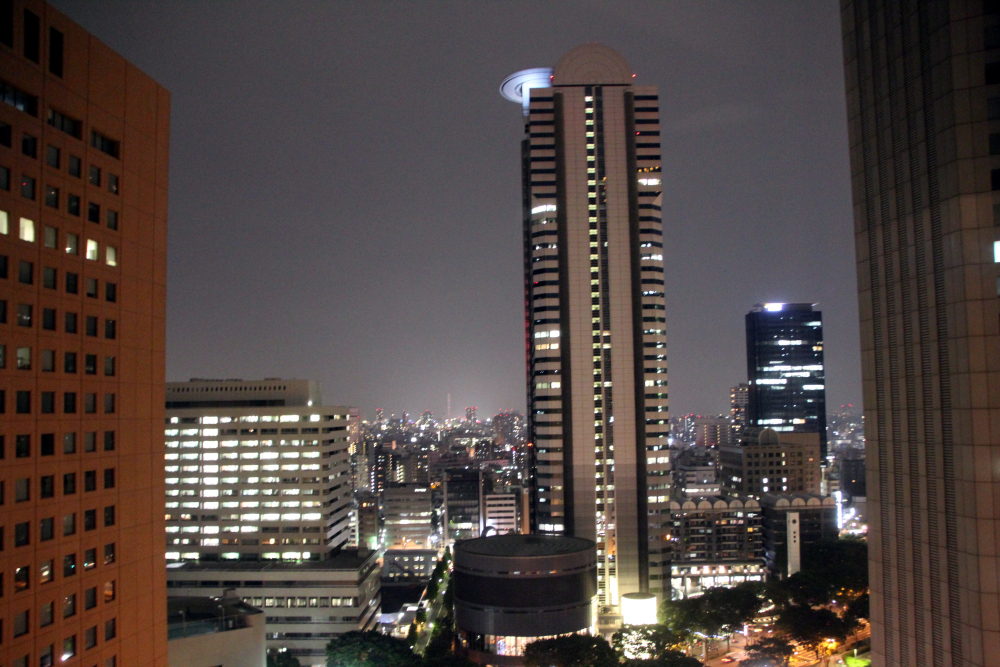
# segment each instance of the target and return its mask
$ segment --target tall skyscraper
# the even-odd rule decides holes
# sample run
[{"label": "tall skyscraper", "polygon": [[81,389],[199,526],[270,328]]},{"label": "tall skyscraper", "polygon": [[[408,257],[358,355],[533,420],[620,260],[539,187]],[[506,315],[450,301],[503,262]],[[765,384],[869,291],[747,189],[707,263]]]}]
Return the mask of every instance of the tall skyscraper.
[{"label": "tall skyscraper", "polygon": [[746,316],[746,344],[748,377],[747,426],[766,427],[780,432],[785,431],[819,434],[821,457],[826,456],[826,440],[825,379],[821,312],[808,303],[767,303],[756,305]]},{"label": "tall skyscraper", "polygon": [[[525,121],[522,155],[525,316],[529,441],[533,443],[533,530],[569,534],[598,542],[600,603],[614,607],[623,593],[649,591],[662,595],[670,575],[661,562],[660,510],[669,522],[669,506],[647,506],[647,484],[658,485],[669,469],[669,457],[652,453],[667,448],[668,416],[658,97],[656,88],[635,86],[631,67],[617,52],[601,44],[584,44],[564,55],[553,69],[524,70],[509,77],[500,88],[504,96],[523,105]],[[647,466],[647,453],[656,463]]]},{"label": "tall skyscraper", "polygon": [[731,442],[739,442],[744,427],[747,419],[747,410],[749,398],[749,385],[745,382],[741,382],[730,389],[730,404]]},{"label": "tall skyscraper", "polygon": [[996,390],[1000,360],[997,230],[1000,213],[1000,3],[993,1],[841,0],[854,204],[864,392],[873,665],[976,666],[996,664],[1000,629],[995,574],[1000,569],[998,491],[1000,394]]},{"label": "tall skyscraper", "polygon": [[168,561],[279,561],[325,560],[340,550],[349,539],[349,513],[353,500],[348,450],[350,445],[349,422],[358,420],[356,408],[323,406],[319,385],[316,381],[271,379],[259,381],[210,380],[170,383],[166,385],[166,536]]},{"label": "tall skyscraper", "polygon": [[1,567],[4,580],[0,664],[32,666],[69,662],[107,666],[166,664],[166,574],[164,566],[162,436],[164,386],[167,194],[170,100],[168,91],[45,2],[0,2],[0,427],[0,444],[6,445],[0,468],[7,495],[0,522],[7,530]]}]

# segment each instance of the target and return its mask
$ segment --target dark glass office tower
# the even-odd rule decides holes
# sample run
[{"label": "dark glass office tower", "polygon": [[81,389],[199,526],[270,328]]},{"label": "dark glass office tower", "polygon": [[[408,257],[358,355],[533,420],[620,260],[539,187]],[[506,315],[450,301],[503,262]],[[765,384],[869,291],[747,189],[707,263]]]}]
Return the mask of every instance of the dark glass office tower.
[{"label": "dark glass office tower", "polygon": [[819,433],[821,457],[826,457],[826,442],[825,379],[821,312],[808,303],[791,304],[768,303],[756,305],[746,316],[747,362],[749,387],[748,394],[748,424],[783,431]]}]

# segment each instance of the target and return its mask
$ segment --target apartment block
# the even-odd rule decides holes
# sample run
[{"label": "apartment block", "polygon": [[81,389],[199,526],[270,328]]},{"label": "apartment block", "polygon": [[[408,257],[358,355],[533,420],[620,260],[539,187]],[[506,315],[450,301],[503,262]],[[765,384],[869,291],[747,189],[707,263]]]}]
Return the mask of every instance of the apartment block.
[{"label": "apartment block", "polygon": [[22,667],[68,663],[108,667],[165,665],[167,653],[162,494],[163,412],[170,93],[58,11],[41,1],[0,1],[0,494],[0,529],[6,537],[0,557],[0,574],[6,584],[0,594],[0,664]]}]

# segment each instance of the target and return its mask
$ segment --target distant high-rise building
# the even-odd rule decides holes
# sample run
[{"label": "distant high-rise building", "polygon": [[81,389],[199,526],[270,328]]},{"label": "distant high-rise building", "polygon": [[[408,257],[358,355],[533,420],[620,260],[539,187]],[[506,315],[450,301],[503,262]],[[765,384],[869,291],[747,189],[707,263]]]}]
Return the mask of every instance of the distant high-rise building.
[{"label": "distant high-rise building", "polygon": [[0,444],[6,448],[0,466],[5,486],[1,665],[167,665],[167,649],[164,550],[162,441],[165,341],[170,92],[46,2],[9,0],[0,3],[0,340]]},{"label": "distant high-rise building", "polygon": [[[529,442],[533,442],[534,529],[586,538],[598,542],[600,604],[616,606],[622,593],[649,591],[668,595],[661,536],[669,505],[648,505],[647,478],[655,486],[669,471],[668,457],[657,457],[654,451],[668,448],[667,379],[658,90],[652,86],[634,86],[633,70],[616,51],[594,42],[573,48],[551,69],[523,70],[506,79],[500,93],[522,105],[525,118],[522,152],[524,267]],[[666,462],[647,465],[647,457]]]},{"label": "distant high-rise building", "polygon": [[743,428],[746,424],[747,418],[747,411],[749,399],[749,385],[745,382],[741,382],[736,386],[731,388],[730,393],[730,402],[731,442],[739,442]]},{"label": "distant high-rise building", "polygon": [[721,415],[716,416],[698,416],[695,420],[695,444],[702,447],[716,447],[725,445],[731,443],[731,422],[729,418]]},{"label": "distant high-rise building", "polygon": [[748,381],[747,426],[768,427],[781,433],[786,431],[819,433],[821,457],[826,457],[826,441],[825,379],[821,312],[808,303],[767,303],[756,305],[746,316],[746,341]]},{"label": "distant high-rise building", "polygon": [[476,418],[477,408],[475,407],[466,407],[466,422],[475,422]]},{"label": "distant high-rise building", "polygon": [[484,530],[491,528],[498,534],[519,533],[518,510],[519,499],[518,494],[512,493],[510,494],[490,494],[484,496]]},{"label": "distant high-rise building", "polygon": [[375,413],[375,422],[381,424],[385,422],[384,416],[384,412],[383,408],[376,408]]},{"label": "distant high-rise building", "polygon": [[752,497],[759,500],[766,493],[796,493],[819,494],[821,490],[821,463],[819,453],[819,436],[815,433],[778,432],[770,428],[746,427],[740,444],[732,444],[719,448],[719,474],[722,493]]},{"label": "distant high-rise building", "polygon": [[445,547],[456,541],[480,537],[482,488],[482,474],[479,469],[469,468],[445,470],[443,489],[445,517],[444,528]]},{"label": "distant high-rise building", "polygon": [[425,484],[392,484],[385,489],[383,499],[383,510],[385,534],[385,547],[392,549],[424,549],[429,546],[432,526],[432,505],[430,489]]},{"label": "distant high-rise building", "polygon": [[349,539],[349,515],[353,491],[350,480],[348,423],[358,418],[356,408],[323,406],[317,381],[270,379],[255,381],[229,380],[196,380],[166,384],[166,536],[168,561],[265,560],[322,560],[337,552]]},{"label": "distant high-rise building", "polygon": [[996,664],[999,632],[995,574],[1000,568],[998,486],[1000,395],[996,390],[1000,360],[1000,238],[997,234],[1000,223],[1000,50],[1000,3],[994,1],[841,0],[856,249],[864,400],[873,665],[968,667]]}]

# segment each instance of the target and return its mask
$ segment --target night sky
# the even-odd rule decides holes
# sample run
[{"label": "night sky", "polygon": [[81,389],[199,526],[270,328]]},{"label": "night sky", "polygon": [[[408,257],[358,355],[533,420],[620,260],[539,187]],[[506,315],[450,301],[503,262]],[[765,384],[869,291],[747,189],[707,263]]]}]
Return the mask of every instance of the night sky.
[{"label": "night sky", "polygon": [[743,315],[757,301],[817,302],[824,313],[828,406],[861,402],[855,270],[838,2],[403,2],[108,2],[57,0],[52,3],[172,92],[167,379],[297,377],[321,380],[326,403],[356,405],[369,418],[374,410],[445,413],[447,393],[452,394],[452,416],[475,404],[486,417],[503,408],[525,409],[519,145],[523,130],[520,109],[496,92],[504,77],[517,69],[554,65],[562,53],[582,42],[599,41],[619,50],[637,73],[637,84],[659,86],[664,180],[663,208],[671,414],[727,411],[729,386],[746,379]]}]

